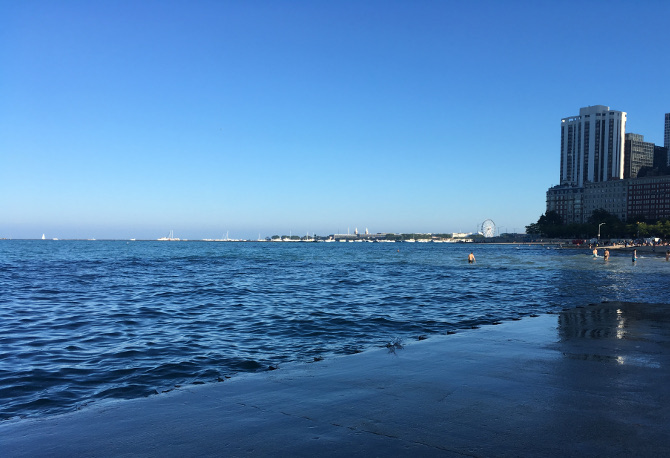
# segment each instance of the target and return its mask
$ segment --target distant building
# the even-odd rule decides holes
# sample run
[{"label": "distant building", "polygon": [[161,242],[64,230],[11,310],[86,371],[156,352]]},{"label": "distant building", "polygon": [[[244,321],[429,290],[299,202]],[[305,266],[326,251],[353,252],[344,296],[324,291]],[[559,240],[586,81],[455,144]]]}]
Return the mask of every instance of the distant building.
[{"label": "distant building", "polygon": [[641,168],[646,167],[650,168],[654,166],[654,143],[644,142],[643,135],[631,133],[625,134],[624,157],[624,173],[623,178],[637,178]]},{"label": "distant building", "polygon": [[561,185],[582,187],[586,182],[599,182],[623,178],[624,169],[623,165],[626,116],[625,112],[610,110],[608,106],[597,105],[580,109],[579,116],[565,118],[561,120],[561,158],[560,181]]},{"label": "distant building", "polygon": [[561,155],[560,184],[549,189],[546,194],[546,210],[556,212],[565,224],[585,223],[596,210],[602,209],[624,221],[641,219],[656,220],[670,218],[670,153],[670,113],[665,114],[664,148],[645,141],[641,134],[625,133],[626,113],[610,110],[607,106],[599,105],[580,109],[579,116],[561,119]]},{"label": "distant building", "polygon": [[640,178],[630,181],[628,188],[628,207],[627,212],[629,218],[639,217],[649,220],[653,220],[670,218],[670,176]]},{"label": "distant building", "polygon": [[606,182],[594,183],[588,183],[584,186],[583,201],[583,207],[584,223],[592,215],[594,211],[602,209],[613,215],[617,216],[621,221],[626,221],[627,217],[628,189],[630,180],[611,180]]},{"label": "distant building", "polygon": [[546,197],[546,211],[554,211],[560,216],[563,223],[568,224],[579,223],[583,222],[584,216],[582,205],[583,196],[584,192],[584,188],[575,186],[559,186],[551,187],[547,192]]},{"label": "distant building", "polygon": [[653,168],[660,168],[670,166],[670,158],[668,155],[668,147],[655,146],[654,151],[654,161]]}]

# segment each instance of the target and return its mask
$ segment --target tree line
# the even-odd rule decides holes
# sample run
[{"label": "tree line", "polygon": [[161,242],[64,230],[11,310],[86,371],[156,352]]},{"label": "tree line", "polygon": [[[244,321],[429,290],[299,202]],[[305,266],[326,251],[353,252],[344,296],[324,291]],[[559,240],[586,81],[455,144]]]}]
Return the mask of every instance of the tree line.
[{"label": "tree line", "polygon": [[630,218],[627,222],[623,222],[616,216],[603,209],[594,211],[585,223],[564,224],[557,212],[549,211],[539,217],[537,222],[526,226],[526,233],[551,238],[580,238],[584,239],[596,237],[600,227],[600,239],[632,239],[654,237],[666,239],[670,238],[670,220],[647,220],[642,216]]}]

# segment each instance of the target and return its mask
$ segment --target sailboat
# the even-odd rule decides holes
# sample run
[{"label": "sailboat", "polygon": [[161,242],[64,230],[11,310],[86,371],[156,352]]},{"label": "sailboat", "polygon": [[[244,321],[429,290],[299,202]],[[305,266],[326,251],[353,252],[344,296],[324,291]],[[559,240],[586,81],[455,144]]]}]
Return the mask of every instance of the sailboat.
[{"label": "sailboat", "polygon": [[45,236],[44,232],[41,238],[42,240],[46,240]]},{"label": "sailboat", "polygon": [[161,241],[177,241],[181,240],[179,238],[175,238],[173,234],[173,233],[172,229],[167,237],[162,237],[156,240]]}]

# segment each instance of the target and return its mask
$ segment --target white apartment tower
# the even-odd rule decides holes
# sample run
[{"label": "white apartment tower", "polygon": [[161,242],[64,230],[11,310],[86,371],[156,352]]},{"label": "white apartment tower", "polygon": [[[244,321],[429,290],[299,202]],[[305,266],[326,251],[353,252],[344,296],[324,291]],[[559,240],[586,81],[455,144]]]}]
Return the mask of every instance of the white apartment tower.
[{"label": "white apartment tower", "polygon": [[560,185],[583,187],[586,182],[601,182],[624,177],[624,151],[626,116],[625,112],[610,110],[608,106],[596,105],[580,109],[579,116],[561,119],[561,160]]}]

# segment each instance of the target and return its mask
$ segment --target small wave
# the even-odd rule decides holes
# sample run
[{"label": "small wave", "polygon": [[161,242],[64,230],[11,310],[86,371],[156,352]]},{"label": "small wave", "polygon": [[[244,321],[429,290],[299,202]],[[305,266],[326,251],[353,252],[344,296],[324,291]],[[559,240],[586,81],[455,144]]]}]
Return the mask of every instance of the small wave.
[{"label": "small wave", "polygon": [[246,361],[242,361],[236,364],[231,364],[231,366],[234,370],[236,368],[242,371],[255,371],[261,369],[263,366],[258,361],[252,360],[248,360]]},{"label": "small wave", "polygon": [[139,397],[180,384],[214,382],[224,375],[265,370],[288,361],[309,361],[329,355],[356,353],[394,339],[439,334],[606,299],[664,302],[670,292],[670,276],[666,264],[642,259],[633,271],[628,258],[613,257],[607,265],[558,250],[537,250],[475,245],[478,264],[469,267],[463,247],[427,244],[402,245],[401,254],[380,244],[234,244],[88,243],[65,242],[57,246],[17,241],[0,244],[1,257],[0,286],[3,292],[0,309],[0,370],[0,397],[0,419],[12,415],[35,415],[71,409],[101,397]]},{"label": "small wave", "polygon": [[151,395],[158,394],[157,390],[154,388],[150,388],[146,386],[138,384],[132,385],[122,385],[108,388],[98,392],[93,397],[96,399],[106,399],[110,398],[117,399],[131,399],[141,397],[147,397]]}]

